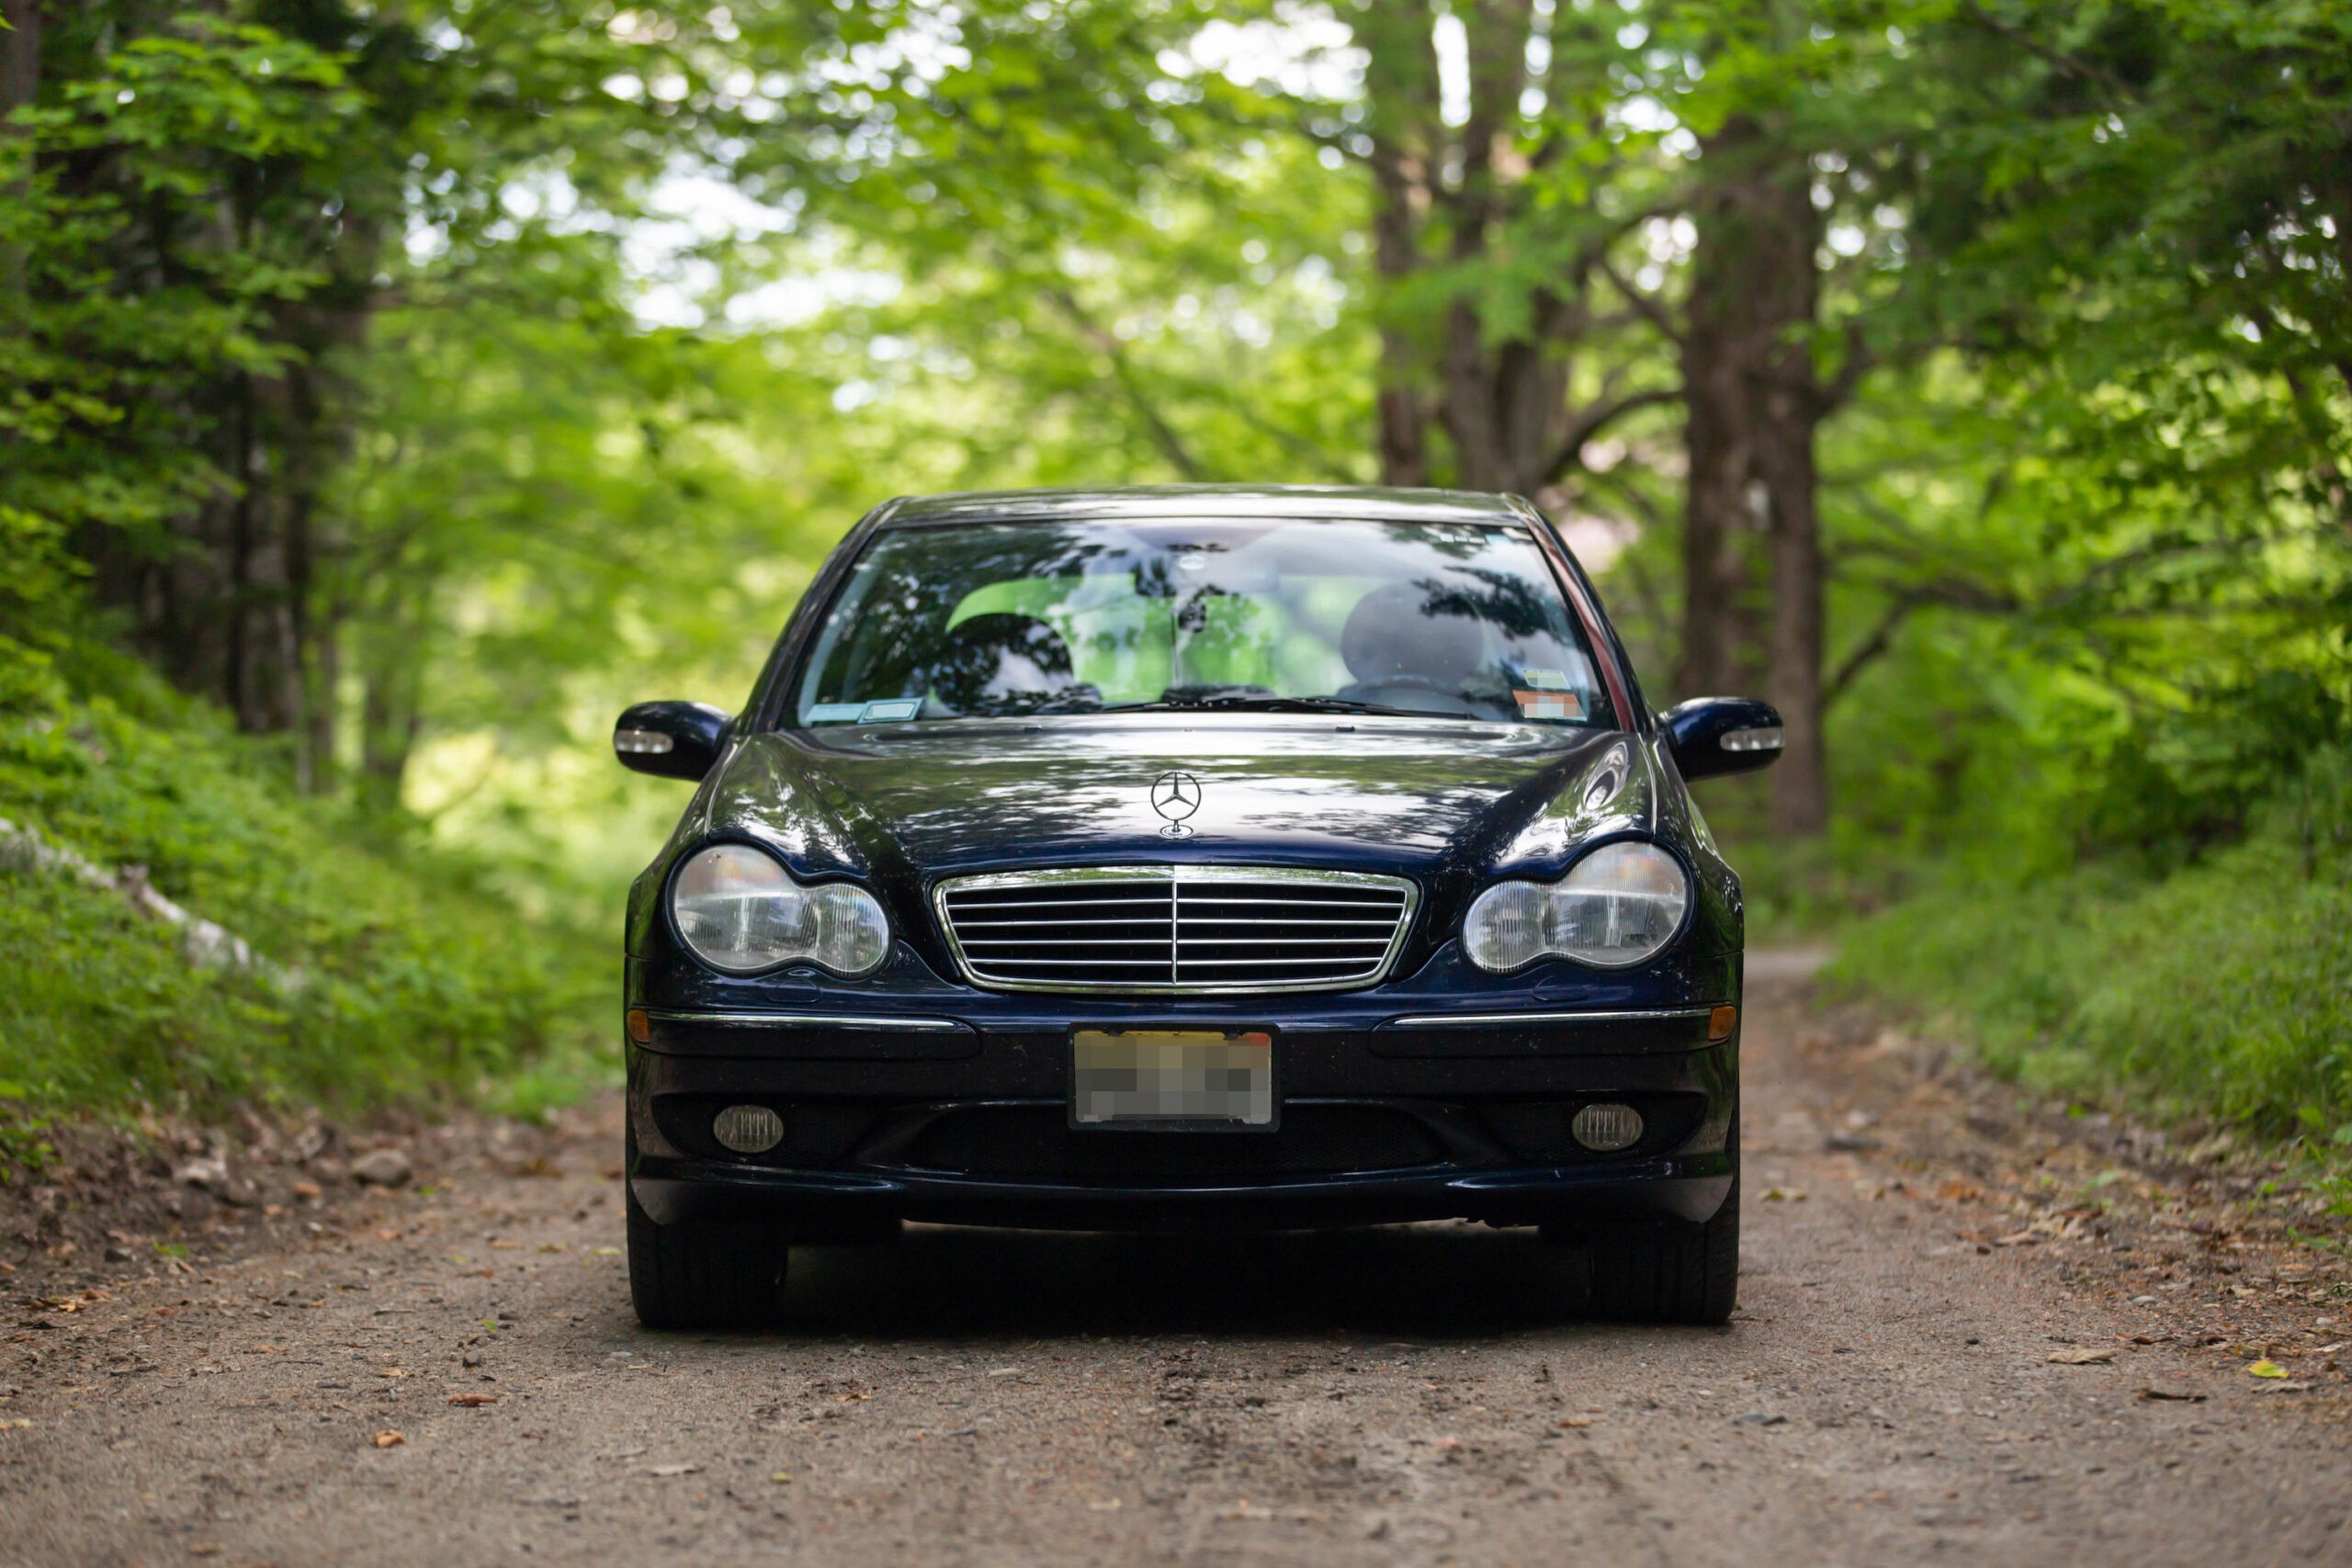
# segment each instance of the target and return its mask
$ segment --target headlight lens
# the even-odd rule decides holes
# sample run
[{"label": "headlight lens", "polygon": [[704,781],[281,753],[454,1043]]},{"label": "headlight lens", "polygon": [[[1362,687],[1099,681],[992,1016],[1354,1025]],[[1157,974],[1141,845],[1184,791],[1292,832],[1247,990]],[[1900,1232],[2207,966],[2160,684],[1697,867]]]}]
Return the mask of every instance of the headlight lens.
[{"label": "headlight lens", "polygon": [[728,974],[751,974],[796,961],[812,962],[841,976],[854,977],[873,971],[887,954],[889,939],[888,920],[878,902],[865,889],[844,883],[802,886],[774,858],[746,845],[719,845],[698,852],[680,869],[673,881],[671,900],[675,927],[688,948],[708,966]]},{"label": "headlight lens", "polygon": [[1599,967],[1624,967],[1645,961],[1663,948],[1679,928],[1690,901],[1689,882],[1679,862],[1664,850],[1647,843],[1623,842],[1603,846],[1578,862],[1560,883],[1550,885],[1516,881],[1498,884],[1479,896],[1465,917],[1463,936],[1464,953],[1478,968],[1494,973],[1510,972],[1548,954]]}]

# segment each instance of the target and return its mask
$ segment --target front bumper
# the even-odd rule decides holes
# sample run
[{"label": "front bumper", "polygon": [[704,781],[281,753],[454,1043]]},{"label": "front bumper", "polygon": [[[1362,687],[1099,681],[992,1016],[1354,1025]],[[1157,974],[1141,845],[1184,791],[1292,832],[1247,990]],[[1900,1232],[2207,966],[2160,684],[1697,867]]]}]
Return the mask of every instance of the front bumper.
[{"label": "front bumper", "polygon": [[930,1171],[807,1171],[639,1154],[628,1175],[636,1200],[658,1224],[696,1220],[753,1220],[820,1233],[851,1229],[865,1219],[1068,1229],[1306,1228],[1458,1218],[1504,1224],[1539,1224],[1594,1215],[1647,1213],[1702,1222],[1718,1212],[1736,1175],[1733,1153],[1718,1152],[1552,1168],[1355,1173],[1237,1185],[1072,1183],[1041,1179],[1007,1180]]},{"label": "front bumper", "polygon": [[[755,1219],[817,1234],[882,1219],[1067,1228],[1306,1227],[1458,1217],[1504,1224],[1539,1224],[1604,1213],[1647,1212],[1702,1221],[1719,1209],[1735,1178],[1738,1036],[1709,1043],[1704,1010],[1653,1010],[1642,1016],[1563,1024],[1538,1018],[1323,1028],[1274,1017],[1281,1125],[1272,1132],[1184,1133],[1070,1128],[1068,1122],[1069,1028],[1084,1021],[1025,1017],[1006,1027],[870,1030],[803,1017],[765,1026],[663,1016],[628,1053],[632,1195],[655,1222]],[[1611,1156],[1581,1150],[1566,1132],[1577,1108],[1600,1099],[1634,1103],[1649,1129],[1634,1149]],[[763,1156],[731,1156],[710,1136],[710,1120],[723,1105],[767,1104],[786,1120],[786,1142]],[[1190,1014],[1153,1021],[1199,1024]]]}]

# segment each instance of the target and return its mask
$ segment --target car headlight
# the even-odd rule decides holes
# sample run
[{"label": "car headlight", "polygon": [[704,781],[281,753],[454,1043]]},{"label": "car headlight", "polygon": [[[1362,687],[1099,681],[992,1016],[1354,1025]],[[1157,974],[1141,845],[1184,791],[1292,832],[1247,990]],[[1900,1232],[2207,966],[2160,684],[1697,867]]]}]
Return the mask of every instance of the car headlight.
[{"label": "car headlight", "polygon": [[796,882],[774,858],[747,845],[718,845],[696,852],[680,869],[672,885],[671,908],[675,927],[689,951],[711,968],[729,974],[751,974],[797,961],[811,962],[845,977],[872,972],[887,955],[890,935],[887,919],[877,900],[865,889],[843,882],[807,886]]},{"label": "car headlight", "polygon": [[1475,965],[1492,974],[1509,972],[1552,954],[1597,967],[1625,967],[1641,962],[1659,952],[1679,929],[1690,900],[1689,880],[1675,857],[1651,843],[1622,842],[1606,845],[1583,858],[1556,885],[1510,880],[1487,888],[1472,905],[1463,925],[1463,949]]}]

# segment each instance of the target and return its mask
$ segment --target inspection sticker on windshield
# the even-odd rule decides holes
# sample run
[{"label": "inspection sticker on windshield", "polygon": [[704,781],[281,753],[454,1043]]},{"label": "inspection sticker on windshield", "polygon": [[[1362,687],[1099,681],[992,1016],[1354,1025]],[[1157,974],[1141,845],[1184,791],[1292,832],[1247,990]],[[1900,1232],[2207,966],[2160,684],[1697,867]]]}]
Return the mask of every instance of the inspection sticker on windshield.
[{"label": "inspection sticker on windshield", "polygon": [[1145,1126],[1168,1130],[1272,1129],[1275,1120],[1272,1072],[1272,1041],[1271,1033],[1203,1031],[1104,1031],[1073,1030],[1071,1124],[1081,1127]]},{"label": "inspection sticker on windshield", "polygon": [[1584,717],[1581,697],[1574,692],[1514,689],[1513,694],[1522,717],[1531,719],[1576,720]]},{"label": "inspection sticker on windshield", "polygon": [[1527,687],[1540,691],[1555,692],[1570,690],[1571,682],[1565,671],[1546,669],[1523,669],[1521,673],[1521,682]]}]

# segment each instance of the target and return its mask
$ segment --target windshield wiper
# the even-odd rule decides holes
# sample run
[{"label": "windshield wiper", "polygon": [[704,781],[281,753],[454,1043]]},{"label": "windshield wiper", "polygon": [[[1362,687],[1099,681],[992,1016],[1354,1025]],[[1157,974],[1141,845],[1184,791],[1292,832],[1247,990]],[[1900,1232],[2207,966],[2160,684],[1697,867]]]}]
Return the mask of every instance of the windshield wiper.
[{"label": "windshield wiper", "polygon": [[1406,716],[1467,716],[1419,709],[1411,709],[1327,696],[1282,696],[1265,694],[1230,694],[1193,697],[1167,698],[1106,707],[1103,712],[1170,711],[1238,711],[1320,713]]}]

